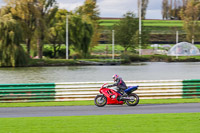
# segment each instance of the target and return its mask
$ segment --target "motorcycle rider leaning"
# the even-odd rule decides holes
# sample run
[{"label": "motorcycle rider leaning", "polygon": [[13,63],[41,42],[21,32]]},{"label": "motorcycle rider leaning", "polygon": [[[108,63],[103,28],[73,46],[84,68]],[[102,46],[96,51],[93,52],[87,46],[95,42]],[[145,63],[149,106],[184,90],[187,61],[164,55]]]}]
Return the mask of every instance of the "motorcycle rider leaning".
[{"label": "motorcycle rider leaning", "polygon": [[108,87],[111,87],[116,86],[117,87],[117,91],[123,94],[122,96],[127,96],[126,92],[124,90],[128,89],[127,88],[126,84],[125,83],[122,79],[123,78],[119,77],[119,75],[115,74],[113,76],[114,82],[117,82],[112,85],[108,85]]}]

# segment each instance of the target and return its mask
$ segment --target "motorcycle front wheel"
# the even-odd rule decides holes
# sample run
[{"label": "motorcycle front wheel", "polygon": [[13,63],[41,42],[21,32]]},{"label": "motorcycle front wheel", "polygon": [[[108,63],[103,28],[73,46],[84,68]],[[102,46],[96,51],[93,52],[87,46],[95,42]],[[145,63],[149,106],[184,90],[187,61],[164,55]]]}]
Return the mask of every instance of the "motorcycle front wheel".
[{"label": "motorcycle front wheel", "polygon": [[101,107],[105,106],[107,102],[107,98],[103,95],[97,95],[94,100],[96,106]]},{"label": "motorcycle front wheel", "polygon": [[125,101],[128,106],[136,106],[139,102],[139,96],[137,94],[133,93],[128,96],[130,99]]}]

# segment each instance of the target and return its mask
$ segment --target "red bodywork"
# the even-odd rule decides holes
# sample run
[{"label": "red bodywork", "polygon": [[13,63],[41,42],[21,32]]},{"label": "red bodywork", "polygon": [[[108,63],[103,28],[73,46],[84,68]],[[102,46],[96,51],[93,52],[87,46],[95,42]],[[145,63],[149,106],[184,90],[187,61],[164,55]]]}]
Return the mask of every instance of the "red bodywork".
[{"label": "red bodywork", "polygon": [[101,88],[99,91],[100,93],[105,95],[107,99],[107,104],[124,104],[124,102],[123,101],[119,101],[118,102],[117,97],[121,95],[122,94],[120,94],[114,90],[108,88],[104,88],[104,86],[108,83],[105,83]]}]

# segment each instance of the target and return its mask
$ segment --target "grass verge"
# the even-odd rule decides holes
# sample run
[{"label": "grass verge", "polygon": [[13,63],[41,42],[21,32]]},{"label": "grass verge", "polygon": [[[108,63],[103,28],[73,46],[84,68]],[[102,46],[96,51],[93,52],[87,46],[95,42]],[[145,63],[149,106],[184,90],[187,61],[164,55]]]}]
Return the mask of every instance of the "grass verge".
[{"label": "grass verge", "polygon": [[190,133],[188,132],[194,133],[200,131],[200,125],[199,127],[200,119],[200,113],[179,113],[175,114],[148,114],[114,115],[108,115],[86,116],[74,116],[52,117],[35,117],[13,118],[0,118],[0,131],[3,133],[61,133],[115,133],[134,132],[147,133],[151,132],[156,133],[156,132],[169,133],[181,133],[185,132]]},{"label": "grass verge", "polygon": [[[43,106],[79,106],[90,105],[94,105],[94,101],[93,100],[91,101],[75,101],[59,102],[38,102],[22,103],[0,103],[0,107],[26,107]],[[147,99],[149,100],[145,99],[147,100],[140,100],[139,104],[160,104],[177,103],[200,103],[200,99]]]},{"label": "grass verge", "polygon": [[77,62],[76,61],[72,59],[68,60],[64,59],[30,59],[28,66],[70,66],[77,65]]}]

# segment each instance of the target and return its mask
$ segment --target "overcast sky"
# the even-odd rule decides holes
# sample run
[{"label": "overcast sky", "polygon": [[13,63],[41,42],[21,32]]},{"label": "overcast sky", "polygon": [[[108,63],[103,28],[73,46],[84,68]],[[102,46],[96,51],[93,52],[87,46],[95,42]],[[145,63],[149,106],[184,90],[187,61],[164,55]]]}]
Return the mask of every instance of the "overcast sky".
[{"label": "overcast sky", "polygon": [[[137,13],[137,0],[97,0],[97,4],[100,10],[100,17],[121,17],[128,11],[133,11],[136,15]],[[160,19],[162,18],[161,11],[162,4],[162,0],[149,0],[149,4],[147,10],[146,19]],[[85,0],[57,0],[58,3],[60,8],[64,8],[68,10],[73,10],[77,7],[83,4]],[[0,0],[0,6],[4,5],[3,4],[3,0]]]}]

